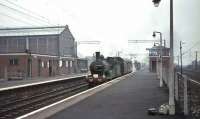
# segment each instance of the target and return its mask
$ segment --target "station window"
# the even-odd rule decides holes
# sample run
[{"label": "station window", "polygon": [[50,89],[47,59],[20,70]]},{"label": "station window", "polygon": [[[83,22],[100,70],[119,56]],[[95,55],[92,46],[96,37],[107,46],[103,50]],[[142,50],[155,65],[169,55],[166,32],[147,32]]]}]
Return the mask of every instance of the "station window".
[{"label": "station window", "polygon": [[47,63],[48,62],[44,61],[44,68],[47,68]]},{"label": "station window", "polygon": [[19,62],[18,59],[14,58],[15,59],[10,59],[9,61],[11,66],[12,65],[18,65]]},{"label": "station window", "polygon": [[62,60],[59,60],[59,67],[62,67],[62,62],[63,64]]},{"label": "station window", "polygon": [[47,61],[47,68],[49,68],[50,64],[49,65],[49,61]]},{"label": "station window", "polygon": [[44,68],[44,61],[41,62],[41,67]]},{"label": "station window", "polygon": [[68,66],[68,61],[65,61],[66,65],[67,68]]},{"label": "station window", "polygon": [[70,62],[70,67],[74,66],[73,65],[73,62],[71,60]]}]

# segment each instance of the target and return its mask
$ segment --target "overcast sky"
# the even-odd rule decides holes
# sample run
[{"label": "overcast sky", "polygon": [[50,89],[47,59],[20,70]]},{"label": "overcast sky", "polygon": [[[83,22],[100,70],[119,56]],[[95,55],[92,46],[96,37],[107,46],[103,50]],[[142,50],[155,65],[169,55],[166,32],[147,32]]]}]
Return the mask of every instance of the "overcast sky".
[{"label": "overcast sky", "polygon": [[[152,40],[152,33],[154,30],[161,31],[165,40],[167,41],[167,46],[169,46],[169,0],[162,0],[160,6],[157,8],[155,8],[150,0],[8,0],[27,9],[37,13],[36,17],[38,17],[38,14],[46,18],[46,19],[42,18],[44,22],[38,21],[35,19],[30,19],[30,16],[24,15],[10,9],[0,4],[0,27],[25,26],[36,26],[47,25],[47,18],[49,23],[56,25],[63,25],[67,24],[72,32],[77,41],[94,40],[102,41],[100,45],[79,45],[78,48],[79,52],[84,56],[91,55],[95,51],[101,51],[106,56],[110,55],[114,56],[118,51],[122,52],[123,57],[127,54],[134,53],[141,54],[145,53],[145,49],[152,46],[154,43],[132,44],[128,44],[128,40]],[[200,37],[200,13],[199,15],[200,7],[200,0],[174,0],[174,27],[175,50],[175,55],[178,55],[178,42],[182,39],[185,43],[183,49],[185,51],[194,45],[196,46],[186,53],[185,58],[185,63],[193,60],[194,56],[194,51],[199,50],[198,48],[200,43],[198,42]],[[0,2],[14,8],[27,12],[27,10],[24,10],[11,3],[7,0],[3,0]],[[188,56],[192,56],[189,59]],[[35,15],[30,13],[28,14]]]}]

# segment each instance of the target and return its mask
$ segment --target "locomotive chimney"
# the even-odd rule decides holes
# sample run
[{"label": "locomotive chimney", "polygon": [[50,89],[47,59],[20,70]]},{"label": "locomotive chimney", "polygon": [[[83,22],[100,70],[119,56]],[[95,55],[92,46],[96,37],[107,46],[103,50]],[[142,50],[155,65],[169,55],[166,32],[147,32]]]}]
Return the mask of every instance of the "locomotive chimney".
[{"label": "locomotive chimney", "polygon": [[100,58],[100,52],[96,52],[96,60],[99,60]]}]

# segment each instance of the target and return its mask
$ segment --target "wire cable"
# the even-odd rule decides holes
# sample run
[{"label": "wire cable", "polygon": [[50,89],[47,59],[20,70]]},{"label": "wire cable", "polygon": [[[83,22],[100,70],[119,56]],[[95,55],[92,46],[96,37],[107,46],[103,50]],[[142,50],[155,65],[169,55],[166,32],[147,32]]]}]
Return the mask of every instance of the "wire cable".
[{"label": "wire cable", "polygon": [[198,45],[199,42],[200,44],[200,41],[196,42],[193,46],[188,49],[186,50],[188,51],[183,52],[182,55],[185,55],[187,53],[193,48],[197,45]]},{"label": "wire cable", "polygon": [[0,16],[1,15],[5,16],[14,20],[20,21],[21,23],[25,23],[25,24],[33,26],[34,25],[30,23],[22,20],[20,19],[18,19],[14,17],[8,15],[0,12]]},{"label": "wire cable", "polygon": [[[10,9],[16,12],[23,14],[30,17],[29,17],[37,19],[37,18],[34,17],[32,15],[30,15],[24,12],[20,11],[16,9],[15,8],[10,7],[4,4],[0,3],[0,6],[2,6]],[[46,23],[45,24],[49,24],[46,22],[40,20],[40,22]],[[38,20],[39,21],[39,20]],[[41,23],[40,24],[41,24]]]},{"label": "wire cable", "polygon": [[8,0],[3,0],[13,5],[26,11],[33,14],[34,15],[38,17],[37,19],[48,23],[51,25],[54,25],[50,23],[49,19],[45,18],[45,17],[38,14],[23,7],[12,2]]}]

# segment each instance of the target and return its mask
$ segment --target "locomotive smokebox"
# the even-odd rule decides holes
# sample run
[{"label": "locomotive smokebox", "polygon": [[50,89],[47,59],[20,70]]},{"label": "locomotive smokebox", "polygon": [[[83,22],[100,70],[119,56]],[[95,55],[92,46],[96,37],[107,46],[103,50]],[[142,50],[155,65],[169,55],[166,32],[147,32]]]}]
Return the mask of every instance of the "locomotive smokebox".
[{"label": "locomotive smokebox", "polygon": [[99,60],[100,58],[100,52],[96,52],[96,60]]}]

